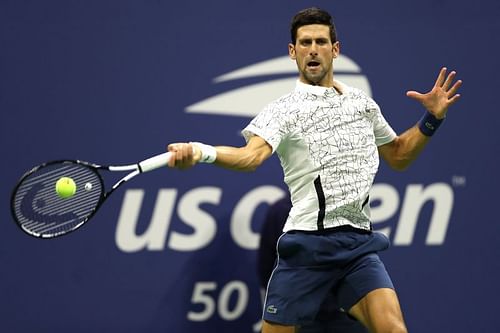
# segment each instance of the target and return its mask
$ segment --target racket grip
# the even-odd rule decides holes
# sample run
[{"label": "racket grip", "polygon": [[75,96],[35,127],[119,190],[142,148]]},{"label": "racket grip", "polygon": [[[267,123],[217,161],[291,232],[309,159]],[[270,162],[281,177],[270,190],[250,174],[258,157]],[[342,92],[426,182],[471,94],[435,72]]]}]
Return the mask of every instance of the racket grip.
[{"label": "racket grip", "polygon": [[138,163],[141,170],[141,172],[146,172],[154,170],[158,168],[167,166],[169,159],[170,161],[171,154],[170,152],[166,152],[152,157],[142,161]]}]

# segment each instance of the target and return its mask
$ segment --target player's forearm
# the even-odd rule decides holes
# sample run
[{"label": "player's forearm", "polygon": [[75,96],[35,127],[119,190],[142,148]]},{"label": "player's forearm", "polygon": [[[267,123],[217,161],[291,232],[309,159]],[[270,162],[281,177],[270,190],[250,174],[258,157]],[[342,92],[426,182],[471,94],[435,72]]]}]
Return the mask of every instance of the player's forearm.
[{"label": "player's forearm", "polygon": [[168,151],[173,154],[168,163],[168,167],[175,167],[181,169],[187,169],[192,167],[198,163],[214,163],[219,166],[229,169],[240,171],[252,171],[262,164],[272,153],[272,148],[266,141],[257,136],[252,136],[246,146],[240,148],[228,146],[218,146],[216,147],[199,142],[181,143],[168,144]]},{"label": "player's forearm", "polygon": [[429,137],[424,135],[419,129],[418,126],[414,126],[403,133],[395,140],[393,147],[393,151],[390,155],[391,157],[387,159],[392,168],[399,170],[404,170],[410,166],[416,159],[429,141]]}]

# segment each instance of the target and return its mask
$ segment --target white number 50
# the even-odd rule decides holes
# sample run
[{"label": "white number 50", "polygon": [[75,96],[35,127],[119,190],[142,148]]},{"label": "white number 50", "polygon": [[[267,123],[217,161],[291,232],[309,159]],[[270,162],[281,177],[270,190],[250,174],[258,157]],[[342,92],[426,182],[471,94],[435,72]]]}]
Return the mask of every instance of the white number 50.
[{"label": "white number 50", "polygon": [[[204,282],[200,281],[195,284],[191,300],[192,304],[202,304],[202,310],[197,312],[193,311],[189,311],[187,314],[187,318],[192,321],[205,321],[214,315],[216,308],[219,315],[222,319],[229,321],[234,320],[240,317],[247,307],[249,296],[248,288],[244,282],[240,281],[232,281],[226,284],[221,290],[216,303],[215,299],[216,298],[209,293],[217,290],[217,283],[208,281]],[[236,303],[233,309],[229,309],[229,303],[231,296],[235,291],[237,294]]]}]

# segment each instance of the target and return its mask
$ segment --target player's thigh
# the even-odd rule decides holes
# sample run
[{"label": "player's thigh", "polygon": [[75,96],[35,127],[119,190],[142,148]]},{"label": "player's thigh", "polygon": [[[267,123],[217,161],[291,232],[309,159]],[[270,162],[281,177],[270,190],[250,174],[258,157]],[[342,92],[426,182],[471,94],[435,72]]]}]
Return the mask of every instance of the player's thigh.
[{"label": "player's thigh", "polygon": [[371,291],[366,295],[348,311],[354,318],[356,318],[368,328],[372,332],[407,332],[404,322],[402,312],[396,292],[392,289],[388,288],[381,288]]},{"label": "player's thigh", "polygon": [[262,328],[262,333],[298,333],[299,331],[299,327],[297,326],[290,326],[274,323],[264,320],[263,319]]}]

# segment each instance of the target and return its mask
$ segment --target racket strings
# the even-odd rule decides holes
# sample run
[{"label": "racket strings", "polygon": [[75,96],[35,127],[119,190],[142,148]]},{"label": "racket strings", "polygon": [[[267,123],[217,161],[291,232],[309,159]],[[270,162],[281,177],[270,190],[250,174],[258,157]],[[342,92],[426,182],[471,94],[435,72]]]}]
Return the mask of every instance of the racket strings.
[{"label": "racket strings", "polygon": [[[19,225],[27,232],[39,237],[52,237],[75,229],[85,222],[93,213],[98,205],[103,194],[102,180],[95,170],[86,166],[71,162],[61,162],[44,166],[34,170],[24,178],[18,186],[13,196],[13,213]],[[75,194],[67,198],[60,197],[55,190],[55,184],[62,177],[68,177],[73,179],[76,185],[76,190]]]}]

